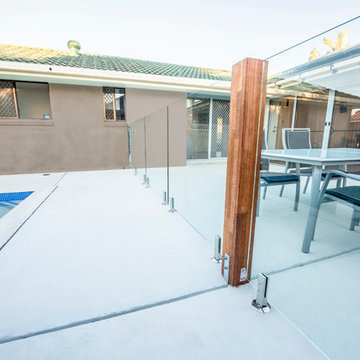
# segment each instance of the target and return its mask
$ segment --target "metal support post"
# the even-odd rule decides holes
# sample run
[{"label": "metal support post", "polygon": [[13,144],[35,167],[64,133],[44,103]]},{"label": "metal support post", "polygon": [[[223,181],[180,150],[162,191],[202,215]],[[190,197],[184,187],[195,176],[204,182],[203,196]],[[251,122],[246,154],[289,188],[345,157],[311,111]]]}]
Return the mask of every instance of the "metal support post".
[{"label": "metal support post", "polygon": [[335,94],[335,90],[329,90],[328,101],[325,120],[323,137],[322,146],[322,150],[324,150],[328,149],[328,147],[330,139],[332,122],[332,118],[334,106]]},{"label": "metal support post", "polygon": [[170,203],[170,208],[169,212],[174,213],[175,212],[174,203],[174,199],[172,196]]},{"label": "metal support post", "polygon": [[168,201],[167,197],[167,193],[165,190],[163,193],[163,201],[162,205],[168,205],[169,204]]},{"label": "metal support post", "polygon": [[214,262],[219,263],[222,259],[223,261],[222,252],[222,240],[220,236],[218,234],[215,238],[214,245],[214,255],[212,259],[210,259]]},{"label": "metal support post", "polygon": [[260,273],[258,277],[258,280],[256,297],[257,298],[252,301],[252,305],[259,311],[263,313],[268,313],[271,309],[270,303],[269,305],[267,301],[267,296],[268,278],[265,274],[261,273]]}]

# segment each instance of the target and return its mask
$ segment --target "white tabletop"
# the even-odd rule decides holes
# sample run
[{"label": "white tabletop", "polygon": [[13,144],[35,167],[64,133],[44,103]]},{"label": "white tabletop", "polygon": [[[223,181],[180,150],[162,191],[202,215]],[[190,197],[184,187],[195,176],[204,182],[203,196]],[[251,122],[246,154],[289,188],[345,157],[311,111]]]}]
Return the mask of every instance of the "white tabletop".
[{"label": "white tabletop", "polygon": [[273,150],[263,150],[261,154],[262,158],[285,161],[300,162],[305,164],[316,165],[329,165],[352,164],[360,164],[360,148],[331,148],[326,150],[318,149],[293,149],[281,150],[277,149]]}]

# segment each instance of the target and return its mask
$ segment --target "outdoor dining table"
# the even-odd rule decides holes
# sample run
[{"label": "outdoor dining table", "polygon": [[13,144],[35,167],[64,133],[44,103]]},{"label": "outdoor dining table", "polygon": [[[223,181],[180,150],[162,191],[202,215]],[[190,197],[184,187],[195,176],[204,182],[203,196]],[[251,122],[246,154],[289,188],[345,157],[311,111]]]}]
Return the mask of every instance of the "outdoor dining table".
[{"label": "outdoor dining table", "polygon": [[360,164],[360,148],[330,148],[328,149],[301,149],[271,150],[262,150],[261,157],[266,159],[283,161],[288,162],[292,162],[296,164],[296,171],[299,176],[300,174],[300,164],[310,165],[312,168],[312,180],[310,200],[310,204],[302,247],[302,251],[309,254],[311,242],[314,236],[317,217],[319,209],[319,204],[320,186],[324,167],[331,166],[337,166],[344,171],[345,165],[356,164]]}]

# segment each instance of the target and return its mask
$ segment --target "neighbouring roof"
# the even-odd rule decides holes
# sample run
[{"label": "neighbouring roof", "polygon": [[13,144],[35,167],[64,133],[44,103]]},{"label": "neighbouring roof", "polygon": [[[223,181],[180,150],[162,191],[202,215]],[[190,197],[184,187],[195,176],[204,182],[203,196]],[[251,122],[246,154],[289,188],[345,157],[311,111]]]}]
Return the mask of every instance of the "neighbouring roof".
[{"label": "neighbouring roof", "polygon": [[231,72],[223,70],[205,68],[165,63],[112,56],[82,53],[78,56],[71,56],[69,51],[10,45],[0,44],[0,60],[10,62],[36,64],[68,67],[109,71],[114,71],[155,75],[177,77],[211,80],[231,81]]},{"label": "neighbouring roof", "polygon": [[360,111],[355,112],[351,117],[352,122],[353,121],[356,120],[360,120]]}]

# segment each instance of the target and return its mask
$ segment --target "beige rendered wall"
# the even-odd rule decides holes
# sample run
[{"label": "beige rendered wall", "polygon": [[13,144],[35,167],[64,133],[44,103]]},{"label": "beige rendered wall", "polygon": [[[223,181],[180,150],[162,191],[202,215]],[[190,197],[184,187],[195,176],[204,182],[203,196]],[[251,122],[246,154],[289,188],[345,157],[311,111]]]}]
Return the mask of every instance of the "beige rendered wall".
[{"label": "beige rendered wall", "polygon": [[[127,117],[131,131],[132,166],[140,168],[145,166],[145,150],[144,146],[145,142],[144,134],[146,128],[146,158],[148,167],[164,167],[167,163],[167,105],[169,108],[169,150],[170,166],[181,166],[186,164],[186,119],[187,115],[186,108],[187,93],[159,91],[153,91],[137,89],[126,89],[126,99]],[[146,124],[144,128],[144,120]]]},{"label": "beige rendered wall", "polygon": [[[0,125],[0,173],[26,173],[105,169],[123,168],[128,166],[128,143],[127,126],[108,126],[104,122],[102,96],[102,88],[59,84],[49,84],[52,120],[53,126],[33,125],[32,120],[10,121],[1,122],[9,125]],[[45,120],[37,120],[40,124]]]},{"label": "beige rendered wall", "polygon": [[[129,166],[128,148],[128,130],[127,123],[113,122],[104,122],[102,87],[98,87],[56,84],[49,84],[50,101],[52,121],[27,119],[17,120],[0,120],[0,174],[49,172],[64,171],[110,169],[124,168]],[[184,165],[186,160],[186,93],[155,91],[136,89],[126,89],[126,116],[130,124],[140,117],[161,109],[170,104],[171,123],[170,128],[171,140],[171,165]],[[164,124],[163,119],[153,115],[148,135],[149,156],[148,166],[164,166]],[[139,139],[139,149],[143,144],[143,139]]]}]

